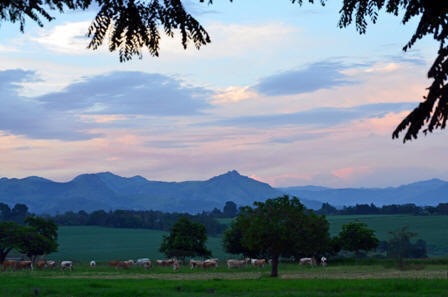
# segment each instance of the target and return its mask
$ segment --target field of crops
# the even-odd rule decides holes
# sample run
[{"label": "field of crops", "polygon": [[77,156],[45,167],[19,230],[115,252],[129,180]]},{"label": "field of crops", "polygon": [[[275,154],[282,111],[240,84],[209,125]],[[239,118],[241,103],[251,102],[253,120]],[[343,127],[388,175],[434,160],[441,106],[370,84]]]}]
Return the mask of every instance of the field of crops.
[{"label": "field of crops", "polygon": [[132,268],[125,270],[118,270],[104,264],[91,269],[86,263],[76,263],[72,272],[48,269],[40,271],[8,271],[0,273],[0,293],[1,297],[58,296],[96,296],[100,297],[153,296],[315,296],[434,296],[447,296],[448,288],[447,265],[424,265],[415,270],[400,271],[394,268],[386,268],[380,265],[337,265],[325,267],[311,267],[294,264],[280,264],[280,278],[274,279],[269,277],[269,266],[263,269],[249,267],[241,269],[230,270],[222,265],[216,270],[190,269],[184,265],[177,273],[168,268],[154,268],[147,271],[142,268]]}]

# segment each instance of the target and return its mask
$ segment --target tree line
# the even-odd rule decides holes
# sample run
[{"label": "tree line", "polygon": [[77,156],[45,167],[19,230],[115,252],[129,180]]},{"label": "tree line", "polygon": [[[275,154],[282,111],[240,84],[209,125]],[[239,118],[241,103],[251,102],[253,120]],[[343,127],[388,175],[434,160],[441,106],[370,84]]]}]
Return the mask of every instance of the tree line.
[{"label": "tree line", "polygon": [[448,215],[448,203],[440,203],[436,206],[418,206],[412,203],[404,204],[400,205],[394,204],[388,205],[384,205],[381,207],[376,207],[374,203],[368,204],[357,204],[354,206],[345,206],[341,209],[338,209],[328,203],[323,203],[320,209],[315,212],[319,214],[330,215],[372,215],[376,214],[385,215],[404,214],[415,215]]},{"label": "tree line", "polygon": [[[109,211],[99,210],[91,212],[81,211],[76,212],[70,211],[52,216],[50,215],[44,215],[45,218],[50,219],[60,226],[73,226],[88,225],[121,228],[138,228],[168,231],[179,218],[185,217],[193,221],[204,225],[209,235],[217,235],[223,233],[227,226],[218,222],[217,218],[233,217],[237,214],[236,204],[230,201],[227,201],[222,211],[215,209],[210,212],[204,212],[194,215],[186,213],[169,213],[160,211],[148,210],[143,211],[127,210],[119,210]],[[22,224],[27,216],[31,215],[26,204],[16,204],[12,209],[6,203],[0,203],[0,221],[12,221]]]}]

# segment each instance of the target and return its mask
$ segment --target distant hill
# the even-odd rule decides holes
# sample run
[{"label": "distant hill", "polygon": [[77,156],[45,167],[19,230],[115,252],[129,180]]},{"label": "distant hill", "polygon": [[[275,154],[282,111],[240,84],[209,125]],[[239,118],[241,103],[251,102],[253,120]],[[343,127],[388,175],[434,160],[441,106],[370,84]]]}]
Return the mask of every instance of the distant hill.
[{"label": "distant hill", "polygon": [[120,209],[147,210],[151,209],[172,212],[189,212],[193,213],[216,208],[222,209],[226,201],[233,201],[239,206],[250,205],[255,201],[263,201],[268,198],[273,198],[283,195],[278,190],[274,189],[269,185],[241,175],[235,170],[203,181],[168,182],[150,181],[140,176],[136,176],[128,178],[119,176],[109,172],[80,175],[68,182],[61,183],[38,177],[30,177],[22,179],[11,178],[0,178],[0,201],[8,204],[23,203],[29,206],[32,212],[53,214],[59,212],[84,210],[89,211],[101,209],[107,210]]},{"label": "distant hill", "polygon": [[422,181],[396,187],[378,188],[343,188],[339,189],[322,187],[310,186],[297,187],[277,188],[279,191],[305,199],[322,202],[327,202],[335,206],[348,206],[358,204],[368,204],[373,203],[378,206],[393,204],[398,204],[413,203],[420,206],[430,205],[434,206],[440,203],[444,203],[448,202],[448,182],[438,179],[432,179],[430,180]]}]

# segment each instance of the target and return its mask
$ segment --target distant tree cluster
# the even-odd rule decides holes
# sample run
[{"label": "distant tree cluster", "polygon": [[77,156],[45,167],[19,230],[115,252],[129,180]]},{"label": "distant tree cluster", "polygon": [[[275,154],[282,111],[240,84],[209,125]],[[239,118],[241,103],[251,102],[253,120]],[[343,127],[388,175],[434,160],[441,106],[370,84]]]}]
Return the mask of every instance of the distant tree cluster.
[{"label": "distant tree cluster", "polygon": [[0,221],[9,221],[19,223],[21,224],[24,223],[26,217],[31,215],[28,210],[28,207],[24,204],[19,204],[21,203],[15,204],[15,205],[12,209],[6,204],[0,202]]},{"label": "distant tree cluster", "polygon": [[448,203],[439,203],[436,207],[432,206],[418,206],[412,203],[399,205],[395,204],[389,205],[383,205],[382,207],[378,207],[373,204],[357,204],[354,206],[345,206],[341,209],[337,209],[337,208],[327,203],[323,203],[322,207],[316,211],[318,214],[331,215],[372,215],[376,214],[387,215],[401,214],[418,215],[448,215]]},{"label": "distant tree cluster", "polygon": [[222,211],[217,208],[214,208],[210,213],[210,215],[216,218],[233,218],[237,216],[238,214],[238,209],[236,203],[235,203],[232,201],[227,201]]},{"label": "distant tree cluster", "polygon": [[223,233],[226,228],[226,225],[219,223],[210,213],[204,212],[200,214],[194,215],[186,213],[168,213],[160,211],[156,211],[150,210],[146,211],[118,210],[107,212],[103,210],[99,210],[89,213],[82,211],[76,212],[68,211],[68,212],[50,217],[53,220],[59,225],[69,226],[86,225],[90,225],[119,228],[139,228],[160,230],[165,231],[169,231],[173,224],[182,217],[186,217],[194,222],[204,224],[208,234],[215,235]]}]

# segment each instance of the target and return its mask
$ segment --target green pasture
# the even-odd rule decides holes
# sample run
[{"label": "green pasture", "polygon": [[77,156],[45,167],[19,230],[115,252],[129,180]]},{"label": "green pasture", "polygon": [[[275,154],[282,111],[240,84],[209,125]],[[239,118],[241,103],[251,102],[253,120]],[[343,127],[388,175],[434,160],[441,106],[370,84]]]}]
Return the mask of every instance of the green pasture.
[{"label": "green pasture", "polygon": [[372,229],[376,231],[377,237],[381,240],[387,240],[390,238],[389,231],[396,230],[404,226],[409,226],[409,230],[413,232],[417,232],[418,236],[414,238],[414,240],[420,238],[427,242],[429,256],[436,257],[443,257],[448,256],[448,216],[423,216],[401,215],[354,215],[352,216],[328,216],[327,218],[330,224],[330,233],[333,235],[339,233],[343,224],[357,220],[365,223]]},{"label": "green pasture", "polygon": [[[110,228],[91,226],[78,226],[76,227],[59,227],[59,251],[48,258],[57,259],[73,259],[83,261],[94,259],[98,261],[104,261],[114,259],[133,259],[144,257],[155,259],[164,257],[158,251],[163,236],[166,232],[155,230]],[[419,234],[416,238],[423,238],[428,244],[429,257],[448,257],[448,216],[421,216],[399,215],[357,215],[353,216],[328,216],[327,218],[330,223],[330,231],[333,236],[340,231],[342,225],[355,220],[367,223],[369,227],[375,230],[379,240],[387,240],[389,236],[388,232],[406,225],[413,231]],[[213,256],[222,259],[232,257],[223,251],[220,237],[209,237],[207,245],[213,251]],[[222,219],[221,222],[230,224],[231,219]]]},{"label": "green pasture", "polygon": [[[173,272],[162,268],[145,271],[136,269],[122,270],[118,271],[112,268],[100,267],[93,269],[78,265],[73,272],[62,272],[58,270],[9,272],[0,273],[0,296],[5,297],[27,297],[36,296],[59,297],[70,296],[74,297],[89,296],[101,297],[168,296],[237,296],[245,297],[256,296],[290,296],[365,296],[369,297],[378,296],[420,297],[425,296],[448,296],[448,281],[442,268],[437,266],[425,268],[424,272],[411,272],[411,274],[396,275],[397,271],[388,269],[378,266],[368,266],[366,270],[359,266],[353,267],[313,268],[294,265],[283,265],[280,270],[281,274],[279,279],[268,278],[268,270],[261,271],[254,269],[248,272],[232,271],[225,273],[217,271],[193,271],[184,267],[180,272]],[[356,278],[347,278],[348,274]],[[363,279],[367,272],[369,277]],[[427,277],[432,275],[436,277]]]},{"label": "green pasture", "polygon": [[[71,259],[81,261],[88,261],[92,260],[101,261],[106,261],[114,259],[135,259],[139,258],[162,259],[165,257],[157,251],[161,245],[162,237],[166,232],[156,230],[138,229],[110,228],[91,226],[76,226],[74,227],[59,227],[59,236],[58,240],[59,246],[58,252],[50,255],[48,259]],[[230,255],[225,254],[222,248],[220,238],[210,237],[207,242],[208,248],[212,250],[214,257],[223,258],[228,258]]]}]

